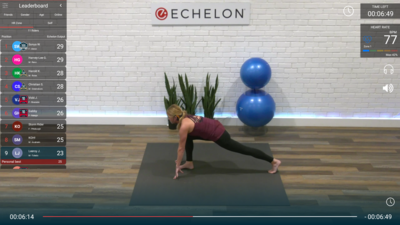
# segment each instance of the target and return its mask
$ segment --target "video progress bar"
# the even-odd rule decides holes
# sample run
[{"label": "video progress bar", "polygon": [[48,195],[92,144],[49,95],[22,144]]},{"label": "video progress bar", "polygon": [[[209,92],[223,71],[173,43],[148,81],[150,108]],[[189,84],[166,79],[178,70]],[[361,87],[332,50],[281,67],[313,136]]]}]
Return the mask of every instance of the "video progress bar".
[{"label": "video progress bar", "polygon": [[357,216],[192,216],[194,217],[211,218],[357,218]]},{"label": "video progress bar", "polygon": [[42,216],[45,218],[357,218],[357,216]]}]

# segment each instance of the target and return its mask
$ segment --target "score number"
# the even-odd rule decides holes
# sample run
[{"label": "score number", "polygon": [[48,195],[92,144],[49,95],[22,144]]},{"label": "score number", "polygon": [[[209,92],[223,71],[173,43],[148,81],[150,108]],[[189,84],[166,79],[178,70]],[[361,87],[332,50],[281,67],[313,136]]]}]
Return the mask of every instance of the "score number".
[{"label": "score number", "polygon": [[62,70],[57,70],[57,76],[64,76],[64,71]]},{"label": "score number", "polygon": [[63,103],[64,102],[64,98],[62,97],[57,97],[57,103]]},{"label": "score number", "polygon": [[57,110],[57,116],[64,116],[64,111],[62,110]]}]

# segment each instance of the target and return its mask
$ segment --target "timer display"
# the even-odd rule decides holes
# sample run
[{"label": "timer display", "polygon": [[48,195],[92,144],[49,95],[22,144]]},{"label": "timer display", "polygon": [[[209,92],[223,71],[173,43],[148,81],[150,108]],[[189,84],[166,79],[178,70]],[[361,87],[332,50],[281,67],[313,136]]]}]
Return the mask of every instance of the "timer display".
[{"label": "timer display", "polygon": [[399,19],[400,17],[400,4],[361,4],[361,19]]},{"label": "timer display", "polygon": [[369,214],[366,216],[364,217],[367,218],[369,220],[390,220],[392,219],[392,215],[390,214]]}]

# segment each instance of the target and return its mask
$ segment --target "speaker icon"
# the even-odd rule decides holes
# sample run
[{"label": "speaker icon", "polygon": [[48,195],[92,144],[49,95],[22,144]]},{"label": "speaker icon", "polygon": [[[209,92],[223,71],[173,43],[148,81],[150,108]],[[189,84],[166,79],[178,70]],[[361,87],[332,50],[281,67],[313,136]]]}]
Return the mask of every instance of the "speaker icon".
[{"label": "speaker icon", "polygon": [[387,85],[383,86],[383,89],[384,91],[392,93],[394,90],[394,88],[393,84],[385,84]]}]

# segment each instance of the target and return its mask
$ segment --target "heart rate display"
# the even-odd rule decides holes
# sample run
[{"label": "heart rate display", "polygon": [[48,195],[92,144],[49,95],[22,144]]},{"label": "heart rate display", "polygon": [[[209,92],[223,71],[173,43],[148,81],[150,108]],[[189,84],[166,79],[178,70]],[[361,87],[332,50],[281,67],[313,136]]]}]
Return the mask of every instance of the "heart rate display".
[{"label": "heart rate display", "polygon": [[400,40],[398,38],[398,34],[400,31],[400,24],[361,24],[361,57],[399,57],[400,44]]}]

